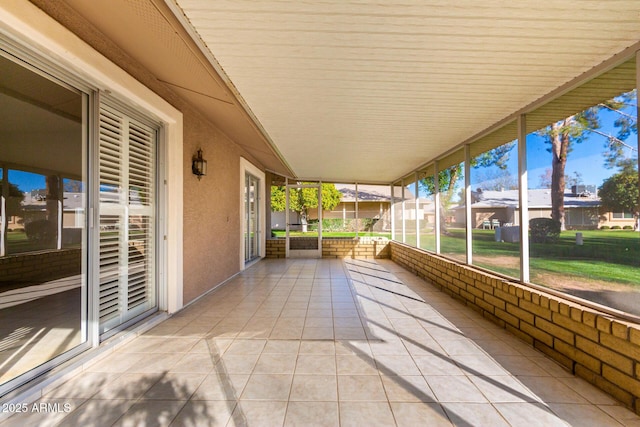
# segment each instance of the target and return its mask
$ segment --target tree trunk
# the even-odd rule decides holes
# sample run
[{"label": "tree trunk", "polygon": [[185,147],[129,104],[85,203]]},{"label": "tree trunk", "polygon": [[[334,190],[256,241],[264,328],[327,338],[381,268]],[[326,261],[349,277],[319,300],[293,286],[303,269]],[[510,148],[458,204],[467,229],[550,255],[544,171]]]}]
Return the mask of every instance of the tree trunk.
[{"label": "tree trunk", "polygon": [[449,179],[446,190],[443,193],[441,188],[440,190],[441,194],[440,219],[440,233],[443,235],[450,235],[448,228],[446,224],[446,215],[451,203],[451,199],[453,198],[453,194],[458,177],[458,169],[457,164],[449,168]]},{"label": "tree trunk", "polygon": [[308,219],[307,221],[308,215],[307,208],[304,208],[300,213],[300,219],[302,231],[303,233],[307,233],[308,229]]},{"label": "tree trunk", "polygon": [[569,135],[566,131],[562,133],[561,128],[565,129],[567,124],[566,121],[560,123],[562,124],[554,123],[552,126],[552,165],[551,190],[551,202],[552,206],[551,213],[551,219],[560,222],[561,230],[565,230],[564,191],[565,193],[565,168],[567,160],[567,153],[570,140]]}]

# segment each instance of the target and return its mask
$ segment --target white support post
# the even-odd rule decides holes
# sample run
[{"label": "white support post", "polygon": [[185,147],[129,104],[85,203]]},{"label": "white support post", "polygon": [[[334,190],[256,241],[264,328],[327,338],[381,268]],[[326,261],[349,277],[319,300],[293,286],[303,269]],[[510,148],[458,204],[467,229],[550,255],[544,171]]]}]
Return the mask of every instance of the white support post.
[{"label": "white support post", "polygon": [[359,219],[358,202],[358,184],[356,181],[355,186],[355,217],[356,229],[356,233],[355,237],[358,238],[359,236],[359,229],[360,223]]},{"label": "white support post", "polygon": [[6,230],[8,218],[6,207],[6,201],[1,187],[0,189],[0,257],[5,256],[6,254],[5,243]]},{"label": "white support post", "polygon": [[63,179],[59,175],[57,180],[58,186],[57,215],[56,222],[57,226],[56,243],[56,249],[61,251],[62,247],[63,219],[63,205],[64,194]]},{"label": "white support post", "polygon": [[[636,98],[638,95],[638,90],[640,87],[640,51],[636,51]],[[636,231],[640,233],[640,215],[636,217]],[[636,117],[640,117],[640,104],[636,99],[637,109]],[[640,138],[636,138],[636,150],[640,150]],[[637,156],[638,165],[638,173],[640,178],[640,160],[640,156]],[[636,212],[640,212],[640,199],[636,201],[637,205]],[[640,192],[640,179],[639,179],[638,186]]]},{"label": "white support post", "polygon": [[439,255],[441,251],[440,224],[440,200],[439,177],[439,169],[437,160],[434,164],[434,204],[435,214],[434,223],[435,231],[434,229],[435,237],[435,252]]},{"label": "white support post", "polygon": [[63,222],[63,203],[60,199],[57,202],[57,232],[56,247],[57,251],[62,249],[62,244]]},{"label": "white support post", "polygon": [[317,189],[318,193],[318,214],[317,212],[318,220],[318,257],[322,259],[322,221],[323,217],[322,198],[322,181],[318,181],[318,185]]},{"label": "white support post", "polygon": [[394,192],[394,184],[393,182],[390,186],[390,208],[391,230],[391,240],[396,240],[395,231],[395,208],[394,203],[395,205]]},{"label": "white support post", "polygon": [[289,178],[285,177],[285,258],[289,258],[290,229],[290,212],[289,208],[290,204],[290,191],[289,186],[288,179]]},{"label": "white support post", "polygon": [[404,180],[401,180],[401,202],[402,224],[402,243],[406,243],[406,214],[405,193]]},{"label": "white support post", "polygon": [[347,217],[346,210],[346,203],[343,202],[343,229],[346,229],[346,221]]},{"label": "white support post", "polygon": [[6,236],[8,220],[8,214],[7,210],[6,197],[8,197],[8,175],[6,167],[5,168],[3,164],[1,175],[2,179],[0,182],[0,257],[6,256]]},{"label": "white support post", "polygon": [[419,209],[419,197],[418,188],[419,190],[418,184],[419,174],[416,170],[415,174],[414,197],[414,207],[416,227],[415,231],[416,233],[416,248],[421,248],[420,241],[420,222],[418,214]]},{"label": "white support post", "polygon": [[465,219],[466,243],[466,260],[467,264],[471,265],[473,264],[472,245],[472,229],[473,225],[471,203],[472,203],[471,192],[471,184],[470,173],[471,169],[470,165],[471,161],[470,154],[470,145],[468,144],[464,146],[465,162],[465,178],[464,176],[465,186],[464,194],[465,200]]},{"label": "white support post", "polygon": [[525,283],[530,281],[529,257],[529,235],[528,231],[529,227],[528,196],[528,181],[526,139],[527,135],[526,130],[526,116],[523,114],[518,117],[518,158],[519,180],[519,211],[520,233],[520,280]]}]

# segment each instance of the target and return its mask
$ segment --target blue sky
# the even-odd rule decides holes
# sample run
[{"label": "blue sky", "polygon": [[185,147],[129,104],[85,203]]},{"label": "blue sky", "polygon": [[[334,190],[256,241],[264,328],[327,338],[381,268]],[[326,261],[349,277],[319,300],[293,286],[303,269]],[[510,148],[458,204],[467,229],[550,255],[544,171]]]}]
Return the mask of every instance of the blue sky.
[{"label": "blue sky", "polygon": [[[606,137],[592,132],[591,131],[582,143],[572,143],[572,150],[569,155],[565,171],[565,175],[574,176],[575,171],[581,175],[581,184],[599,187],[605,179],[616,173],[617,169],[607,169],[604,164],[604,157]],[[546,169],[551,169],[552,154],[548,151],[549,146],[543,137],[535,133],[530,133],[527,138],[527,160],[529,184],[529,188],[540,188],[541,175],[545,174]],[[600,132],[616,136],[619,131],[614,125],[615,120],[619,117],[618,113],[612,112],[604,109],[599,113],[601,123]],[[493,173],[494,178],[498,169],[495,165],[488,168],[471,168],[472,186],[477,185]],[[506,172],[511,176],[511,180],[515,185],[518,176],[517,145],[510,152]],[[637,147],[637,134],[632,134],[625,142],[629,145]],[[632,116],[636,116],[636,106],[629,106],[622,111]],[[637,149],[634,153],[625,148],[625,155],[629,157],[637,157]],[[464,180],[460,179],[457,183],[456,193],[462,189]]]},{"label": "blue sky", "polygon": [[28,192],[32,190],[40,189],[44,189],[46,186],[45,177],[43,175],[15,170],[11,170],[9,177],[10,182],[17,185],[19,189],[23,192]]},{"label": "blue sky", "polygon": [[[40,174],[28,172],[17,170],[11,170],[9,174],[10,182],[17,185],[21,192],[29,192],[33,190],[46,189],[46,183],[45,176]],[[0,167],[0,177],[4,177],[3,172],[4,172]],[[70,181],[64,177],[63,180],[65,182]]]},{"label": "blue sky", "polygon": [[[572,150],[568,156],[567,164],[565,170],[565,175],[573,175],[575,170],[582,175],[583,184],[600,186],[605,179],[618,171],[614,169],[607,169],[604,165],[604,157],[606,137],[590,132],[588,136],[582,143],[572,145]],[[537,188],[539,184],[539,176],[545,173],[545,169],[551,167],[551,154],[547,150],[549,145],[544,143],[544,139],[536,134],[529,134],[527,140],[527,159],[529,174],[529,188]],[[613,122],[618,116],[616,112],[602,111],[600,115],[602,125],[599,131],[616,136],[618,131]],[[637,147],[637,134],[631,134],[625,143]],[[635,157],[638,152],[633,153],[629,150],[625,150],[625,155]],[[636,114],[632,107],[627,112],[635,116]]]}]

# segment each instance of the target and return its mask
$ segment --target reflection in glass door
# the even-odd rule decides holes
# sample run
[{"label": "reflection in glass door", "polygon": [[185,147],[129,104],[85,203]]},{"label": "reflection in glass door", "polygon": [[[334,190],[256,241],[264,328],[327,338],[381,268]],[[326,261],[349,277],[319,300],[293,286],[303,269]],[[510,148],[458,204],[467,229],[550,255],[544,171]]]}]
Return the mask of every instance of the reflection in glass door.
[{"label": "reflection in glass door", "polygon": [[259,226],[259,207],[260,199],[259,184],[260,182],[258,178],[246,172],[245,177],[245,192],[244,196],[245,206],[245,223],[244,230],[245,262],[249,262],[259,257],[260,252],[259,243],[260,239]]},{"label": "reflection in glass door", "polygon": [[44,371],[53,361],[71,357],[87,344],[87,227],[85,214],[87,205],[87,94],[33,70],[18,60],[0,53],[0,112],[0,231],[2,235],[0,239],[0,395]]}]

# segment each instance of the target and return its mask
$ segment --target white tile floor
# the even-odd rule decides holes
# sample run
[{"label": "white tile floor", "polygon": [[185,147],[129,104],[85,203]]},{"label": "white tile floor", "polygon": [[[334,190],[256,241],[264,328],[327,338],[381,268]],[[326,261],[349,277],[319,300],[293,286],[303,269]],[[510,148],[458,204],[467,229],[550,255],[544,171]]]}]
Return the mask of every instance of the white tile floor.
[{"label": "white tile floor", "polygon": [[452,426],[640,426],[640,418],[597,389],[570,374],[532,348],[389,261],[347,260],[263,260],[215,291],[46,395],[41,402],[69,404],[69,412],[43,413],[32,412],[8,418],[1,426],[169,426]]}]

